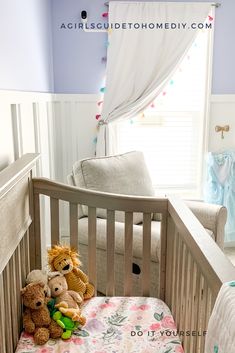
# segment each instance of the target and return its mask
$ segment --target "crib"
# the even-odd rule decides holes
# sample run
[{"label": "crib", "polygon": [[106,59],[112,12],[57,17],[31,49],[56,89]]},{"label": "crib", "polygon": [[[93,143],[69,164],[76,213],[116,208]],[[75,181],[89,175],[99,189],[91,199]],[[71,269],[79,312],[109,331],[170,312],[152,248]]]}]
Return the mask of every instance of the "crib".
[{"label": "crib", "polygon": [[[0,317],[0,353],[11,353],[15,351],[22,327],[22,307],[20,295],[20,288],[25,285],[25,278],[30,269],[40,268],[45,261],[46,249],[45,235],[41,233],[41,207],[43,198],[49,198],[50,202],[51,235],[51,245],[60,242],[60,202],[65,200],[69,205],[70,233],[70,245],[77,248],[79,235],[78,220],[78,205],[88,205],[88,274],[91,282],[96,288],[96,208],[102,208],[107,210],[107,279],[106,294],[109,298],[115,295],[114,260],[115,238],[114,229],[115,211],[125,211],[124,294],[124,298],[132,295],[132,253],[133,239],[132,235],[133,219],[133,212],[143,212],[143,240],[142,291],[143,297],[148,297],[150,280],[151,213],[161,213],[160,289],[156,296],[164,301],[171,310],[178,330],[184,332],[188,331],[202,332],[206,331],[209,317],[219,290],[223,283],[235,279],[235,269],[212,239],[208,236],[203,227],[187,207],[180,199],[173,197],[158,198],[150,197],[134,197],[96,192],[77,188],[42,178],[34,178],[34,169],[40,157],[36,154],[26,154],[0,173]],[[205,335],[180,335],[185,353],[204,353]]]}]

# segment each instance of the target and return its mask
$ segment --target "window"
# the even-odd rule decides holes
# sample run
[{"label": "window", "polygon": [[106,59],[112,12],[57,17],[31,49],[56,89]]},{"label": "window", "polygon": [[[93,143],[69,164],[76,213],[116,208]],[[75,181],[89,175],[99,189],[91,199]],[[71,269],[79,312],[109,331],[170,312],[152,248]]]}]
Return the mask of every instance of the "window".
[{"label": "window", "polygon": [[125,152],[131,150],[142,150],[149,168],[155,188],[166,192],[179,193],[185,197],[200,197],[201,193],[203,157],[205,151],[206,113],[207,108],[208,72],[210,53],[210,31],[202,31],[198,36],[182,62],[164,90],[150,106],[141,115],[130,120],[119,123],[117,127],[118,141],[118,148],[119,152]]}]

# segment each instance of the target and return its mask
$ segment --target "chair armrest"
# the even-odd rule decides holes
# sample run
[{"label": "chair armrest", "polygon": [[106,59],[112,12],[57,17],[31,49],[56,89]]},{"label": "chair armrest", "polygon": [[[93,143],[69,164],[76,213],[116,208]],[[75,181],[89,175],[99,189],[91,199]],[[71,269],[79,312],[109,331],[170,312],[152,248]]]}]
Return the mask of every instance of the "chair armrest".
[{"label": "chair armrest", "polygon": [[187,205],[191,210],[203,226],[213,232],[215,239],[215,241],[222,250],[224,246],[224,230],[227,218],[227,211],[226,207],[219,205],[211,204],[200,201],[185,201]]},{"label": "chair armrest", "polygon": [[73,174],[69,174],[68,176],[67,174],[67,180],[68,184],[72,186],[76,186],[74,180]]}]

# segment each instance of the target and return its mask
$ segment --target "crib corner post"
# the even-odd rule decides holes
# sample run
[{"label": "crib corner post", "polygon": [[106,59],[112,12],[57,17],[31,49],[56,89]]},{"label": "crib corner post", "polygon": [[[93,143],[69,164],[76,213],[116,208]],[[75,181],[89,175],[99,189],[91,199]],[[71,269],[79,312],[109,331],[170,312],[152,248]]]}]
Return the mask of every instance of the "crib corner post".
[{"label": "crib corner post", "polygon": [[165,301],[166,287],[166,264],[167,236],[167,220],[168,214],[169,213],[165,212],[162,215],[161,225],[160,242],[160,275],[159,294],[159,298],[164,301]]},{"label": "crib corner post", "polygon": [[35,193],[33,180],[32,175],[32,170],[31,170],[29,182],[29,196],[30,212],[32,220],[32,221],[31,225],[29,229],[30,240],[29,245],[30,243],[30,270],[37,269],[35,268],[41,269],[42,267],[41,248],[41,239],[40,216],[40,201],[39,194]]},{"label": "crib corner post", "polygon": [[167,237],[166,244],[166,274],[165,295],[165,301],[168,306],[172,311],[172,295],[173,287],[174,275],[173,277],[175,261],[173,249],[174,248],[175,236],[175,232],[176,230],[174,222],[170,214],[168,212],[167,221],[167,234],[166,239]]}]

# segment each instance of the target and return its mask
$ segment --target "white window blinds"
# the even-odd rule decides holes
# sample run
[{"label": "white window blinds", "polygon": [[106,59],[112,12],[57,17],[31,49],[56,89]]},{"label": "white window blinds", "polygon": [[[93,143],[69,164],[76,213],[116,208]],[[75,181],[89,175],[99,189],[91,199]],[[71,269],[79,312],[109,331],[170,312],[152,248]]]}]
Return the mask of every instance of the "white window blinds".
[{"label": "white window blinds", "polygon": [[161,94],[155,101],[142,115],[130,120],[118,124],[118,146],[119,152],[124,152],[130,150],[139,150],[143,151],[151,174],[154,186],[158,189],[163,189],[167,192],[179,192],[183,196],[196,197],[200,197],[201,189],[202,165],[204,149],[204,140],[207,93],[208,85],[208,70],[210,55],[210,31],[206,30],[200,32],[192,46],[170,81]]}]

